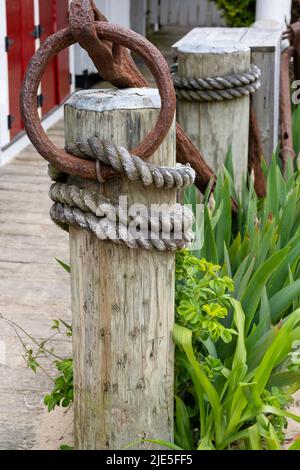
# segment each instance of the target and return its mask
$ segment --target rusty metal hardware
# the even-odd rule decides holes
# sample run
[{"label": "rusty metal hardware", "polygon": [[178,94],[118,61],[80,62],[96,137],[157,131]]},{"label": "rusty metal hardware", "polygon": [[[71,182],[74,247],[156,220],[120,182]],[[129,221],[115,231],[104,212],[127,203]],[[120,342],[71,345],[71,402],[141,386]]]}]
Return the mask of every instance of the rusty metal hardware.
[{"label": "rusty metal hardware", "polygon": [[[44,71],[50,61],[60,52],[76,42],[70,26],[49,37],[33,57],[29,65],[23,85],[21,95],[21,110],[26,132],[31,141],[40,154],[48,161],[52,163],[60,170],[73,175],[77,175],[91,179],[97,179],[96,166],[94,162],[85,161],[70,155],[54,146],[47,136],[41,125],[37,110],[36,101],[37,90]],[[162,105],[158,120],[153,130],[139,146],[130,151],[144,159],[149,158],[157,149],[164,139],[172,123],[176,106],[176,99],[167,63],[159,51],[143,37],[132,31],[106,22],[96,22],[95,27],[99,38],[124,46],[141,55],[156,79],[161,98]],[[102,168],[102,176],[106,179],[116,174],[110,168]]]},{"label": "rusty metal hardware", "polygon": [[[95,6],[93,0],[72,0],[70,12],[70,27],[49,37],[33,57],[25,77],[21,94],[21,111],[27,133],[34,146],[43,157],[54,164],[62,171],[93,179],[98,178],[94,162],[83,161],[56,148],[47,137],[41,126],[35,103],[38,86],[48,62],[62,50],[78,41],[88,52],[103,79],[109,81],[114,85],[121,88],[128,87],[148,87],[149,85],[134,63],[127,49],[135,51],[143,57],[157,80],[158,87],[162,96],[162,108],[157,125],[151,134],[138,148],[131,151],[146,159],[153,153],[161,143],[169,129],[175,108],[175,95],[167,65],[160,52],[145,39],[132,31],[108,24],[107,20]],[[216,177],[200,153],[186,135],[181,127],[177,123],[177,160],[181,163],[190,163],[197,173],[196,184],[201,191],[205,190],[211,179],[215,181]],[[106,179],[115,175],[112,170],[104,167],[101,174]]]},{"label": "rusty metal hardware", "polygon": [[147,86],[147,82],[138,70],[133,61],[127,65],[127,61],[128,53],[126,49],[116,42],[112,43],[108,41],[99,39],[96,29],[95,22],[100,21],[107,21],[106,17],[97,9],[93,1],[87,0],[73,0],[70,6],[70,16],[69,20],[70,26],[73,36],[80,46],[86,50],[98,71],[101,77],[110,82],[119,88],[131,87],[133,71],[139,78],[139,86]]},{"label": "rusty metal hardware", "polygon": [[295,159],[295,153],[293,147],[292,120],[292,110],[290,92],[290,68],[292,58],[293,60],[295,80],[300,80],[300,22],[298,22],[291,24],[283,34],[282,38],[290,41],[291,46],[282,53],[281,60],[280,96],[280,127],[281,145],[280,154],[284,172],[287,164],[288,158]]},{"label": "rusty metal hardware", "polygon": [[249,173],[254,172],[255,179],[254,180],[254,187],[257,194],[259,198],[266,197],[266,182],[261,165],[261,159],[263,155],[263,148],[262,144],[261,135],[258,124],[256,115],[251,98],[250,109],[249,141],[249,148],[248,167]]},{"label": "rusty metal hardware", "polygon": [[[126,49],[121,46],[117,54],[119,61],[114,59],[114,52],[111,44],[108,46],[106,42],[105,46],[109,48],[111,55],[106,64],[101,60],[97,62],[97,69],[102,77],[116,86],[121,88],[128,86],[133,87],[150,86],[141,74]],[[195,183],[199,190],[204,193],[209,185],[213,191],[216,181],[216,176],[211,168],[209,167],[201,153],[195,146],[179,124],[177,123],[176,131],[177,135],[176,145],[177,155],[177,161],[184,164],[189,163],[196,172],[196,179]],[[76,21],[76,11],[83,19],[89,16],[85,35],[89,36],[88,31],[94,30],[91,22],[94,13],[94,21],[108,21],[104,16],[96,7],[93,0],[73,0],[70,17],[70,22],[74,29],[77,30]],[[259,141],[259,131],[257,125],[255,129],[249,131],[258,138],[251,143],[250,156],[255,175],[255,186],[258,191],[259,198],[265,195],[265,189],[266,185],[264,176],[260,165],[261,153],[253,154],[257,148],[253,143]],[[91,41],[91,46],[86,39],[78,38],[85,49],[87,49],[90,56],[94,61],[96,47],[95,38],[95,33]],[[232,203],[234,212],[236,208],[234,201]],[[114,71],[114,76],[112,76],[112,68]],[[89,11],[92,7],[93,14]],[[251,126],[254,120],[250,120]]]},{"label": "rusty metal hardware", "polygon": [[[84,160],[60,150],[53,145],[43,130],[39,118],[36,107],[36,94],[44,71],[49,61],[65,48],[77,42],[86,49],[103,79],[120,88],[133,87],[148,87],[149,84],[137,68],[129,53],[127,48],[142,56],[156,79],[162,100],[162,107],[157,124],[148,137],[135,149],[131,150],[145,160],[153,154],[165,137],[172,122],[176,105],[176,99],[166,61],[157,49],[144,38],[130,30],[109,24],[106,18],[96,7],[93,0],[73,0],[70,9],[70,26],[49,37],[33,57],[28,68],[21,94],[21,111],[27,133],[31,141],[41,155],[47,160],[54,164],[58,169],[67,173],[97,180],[97,169],[94,162]],[[217,178],[202,156],[177,122],[177,161],[184,164],[190,163],[196,172],[196,185],[203,193],[209,184],[213,188]],[[104,166],[101,170],[101,175],[105,180],[115,175],[115,171]],[[264,176],[257,170],[259,165],[252,165],[256,175],[257,185],[263,187],[265,183],[258,181]],[[257,155],[256,161],[261,157]]]},{"label": "rusty metal hardware", "polygon": [[297,22],[291,25],[290,26],[290,30],[292,35],[291,40],[291,45],[295,48],[294,61],[295,80],[300,80],[300,22]]},{"label": "rusty metal hardware", "polygon": [[294,47],[290,47],[284,51],[281,57],[281,65],[280,88],[280,125],[281,145],[280,154],[282,162],[283,172],[284,174],[287,164],[289,158],[295,159],[295,153],[293,149],[292,120],[292,112],[290,92],[290,74],[289,69],[291,58],[294,57],[296,52]]}]

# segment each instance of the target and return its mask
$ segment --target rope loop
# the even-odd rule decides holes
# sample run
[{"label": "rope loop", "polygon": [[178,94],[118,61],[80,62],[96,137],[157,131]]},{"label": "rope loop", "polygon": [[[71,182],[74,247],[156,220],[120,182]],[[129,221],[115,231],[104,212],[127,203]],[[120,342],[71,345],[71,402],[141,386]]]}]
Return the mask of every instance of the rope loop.
[{"label": "rope loop", "polygon": [[256,92],[261,86],[260,80],[261,72],[259,68],[252,64],[250,70],[243,73],[221,76],[201,78],[190,78],[182,77],[177,74],[177,68],[175,63],[171,68],[172,74],[173,84],[175,88],[177,98],[182,100],[204,102],[224,101],[247,96]]},{"label": "rope loop", "polygon": [[[68,225],[74,225],[93,233],[101,240],[107,239],[117,244],[126,246],[130,248],[142,248],[147,250],[172,251],[190,246],[194,239],[193,229],[194,217],[192,211],[187,207],[176,204],[170,207],[152,208],[142,205],[138,209],[137,217],[133,218],[117,201],[111,201],[101,193],[101,187],[95,183],[92,189],[88,189],[78,180],[70,182],[67,175],[49,165],[49,175],[55,182],[51,185],[49,193],[50,197],[54,203],[50,211],[51,219],[64,230],[68,230]],[[140,157],[133,155],[124,147],[96,137],[91,137],[66,146],[66,150],[79,158],[96,160],[96,164],[99,169],[99,182],[103,183],[101,176],[101,165],[105,164],[134,182],[140,182],[146,187],[151,185],[159,189],[178,189],[185,188],[193,184],[195,180],[195,171],[188,165],[178,164],[174,167],[162,167],[143,161]]]},{"label": "rope loop", "polygon": [[[164,188],[169,189],[174,188],[178,189],[187,187],[193,184],[195,180],[195,172],[188,163],[187,165],[178,164],[173,168],[156,166],[148,162],[143,161],[140,157],[130,154],[126,148],[115,144],[106,140],[101,140],[95,136],[87,139],[78,141],[74,144],[70,144],[66,146],[66,151],[71,154],[75,155],[80,158],[90,158],[109,166],[117,172],[125,175],[129,180],[135,182],[140,180],[145,187],[153,185],[157,188]],[[100,179],[99,183],[104,183]]]}]

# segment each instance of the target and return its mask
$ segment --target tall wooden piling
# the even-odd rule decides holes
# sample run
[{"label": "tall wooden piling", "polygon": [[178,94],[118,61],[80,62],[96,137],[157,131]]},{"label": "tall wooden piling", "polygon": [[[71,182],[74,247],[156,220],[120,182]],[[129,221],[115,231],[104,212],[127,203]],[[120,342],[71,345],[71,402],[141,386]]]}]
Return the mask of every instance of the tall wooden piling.
[{"label": "tall wooden piling", "polygon": [[[117,245],[109,241],[100,241],[93,235],[78,228],[70,227],[70,244],[73,332],[75,413],[75,445],[77,449],[118,449],[135,440],[144,438],[173,440],[173,394],[174,354],[172,340],[174,317],[175,254],[167,252],[136,250]],[[125,146],[129,149],[135,147],[152,128],[158,115],[160,102],[157,90],[147,89],[132,89],[123,91],[109,90],[81,91],[72,96],[65,107],[66,143],[74,143],[78,139],[96,136]],[[128,206],[134,203],[157,204],[173,204],[176,199],[176,190],[146,188],[140,183],[129,182],[126,178],[118,176],[98,187],[109,198],[117,198],[121,195],[128,196]],[[157,164],[175,166],[175,123],[163,143],[150,160]],[[154,448],[150,444],[145,448]]]},{"label": "tall wooden piling", "polygon": [[[249,96],[244,96],[236,99],[220,101],[205,102],[182,100],[178,100],[178,120],[192,141],[205,157],[208,164],[217,172],[225,161],[228,150],[232,146],[234,169],[237,183],[240,187],[242,180],[242,175],[246,174],[248,157],[249,119]],[[250,70],[250,49],[245,46],[231,42],[221,41],[188,44],[188,40],[178,47],[178,76],[186,78],[202,78],[224,76],[244,72]]]}]

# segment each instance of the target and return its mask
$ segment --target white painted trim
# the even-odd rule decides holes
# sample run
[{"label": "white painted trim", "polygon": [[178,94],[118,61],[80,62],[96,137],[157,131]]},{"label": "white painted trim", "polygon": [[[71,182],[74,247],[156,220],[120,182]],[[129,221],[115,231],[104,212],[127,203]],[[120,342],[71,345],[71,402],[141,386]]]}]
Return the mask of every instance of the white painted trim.
[{"label": "white painted trim", "polygon": [[[40,24],[40,19],[39,4],[39,0],[34,0],[34,25],[37,26]],[[37,38],[35,41],[35,50],[36,52],[39,48],[41,44],[40,38]],[[41,94],[42,92],[41,85],[40,83],[38,90],[38,94]],[[40,107],[38,110],[38,112],[41,119],[42,116],[42,111]]]},{"label": "white painted trim", "polygon": [[[39,0],[34,0],[34,22],[35,26],[39,25],[40,23],[39,5]],[[35,49],[37,50],[40,46],[40,38],[37,38],[36,40]]]},{"label": "white painted trim", "polygon": [[[0,149],[0,167],[8,163],[30,144],[28,137],[24,133],[23,135],[2,151]],[[52,127],[58,120],[63,119],[64,113],[64,105],[62,105],[50,114],[42,121],[42,125],[45,131]]]},{"label": "white painted trim", "polygon": [[113,23],[120,24],[120,25],[125,27],[130,28],[130,0],[122,0],[122,2],[119,1],[121,0],[110,0],[109,4],[108,5],[109,9],[108,12],[108,16],[109,20]]},{"label": "white painted trim", "polygon": [[257,0],[256,5],[256,21],[263,20],[271,20],[276,21],[282,24],[282,25],[289,24],[291,19],[292,0],[279,0],[281,1],[275,0]]},{"label": "white painted trim", "polygon": [[44,130],[46,131],[55,124],[61,119],[63,119],[64,115],[64,103],[58,107],[51,113],[43,119],[42,124]]},{"label": "white painted trim", "polygon": [[[71,79],[70,90],[71,94],[75,92],[75,45],[73,45],[69,47],[69,70],[71,75]],[[70,5],[72,0],[69,0],[69,7],[70,9]]]},{"label": "white painted trim", "polygon": [[69,69],[71,76],[70,92],[71,94],[75,92],[75,45],[73,45],[69,47]]},{"label": "white painted trim", "polygon": [[9,114],[9,100],[8,77],[8,63],[7,54],[5,50],[5,38],[7,35],[6,12],[6,0],[0,0],[0,65],[0,72],[1,70],[0,79],[0,147],[7,145],[10,141],[10,134],[7,123],[7,117]]}]

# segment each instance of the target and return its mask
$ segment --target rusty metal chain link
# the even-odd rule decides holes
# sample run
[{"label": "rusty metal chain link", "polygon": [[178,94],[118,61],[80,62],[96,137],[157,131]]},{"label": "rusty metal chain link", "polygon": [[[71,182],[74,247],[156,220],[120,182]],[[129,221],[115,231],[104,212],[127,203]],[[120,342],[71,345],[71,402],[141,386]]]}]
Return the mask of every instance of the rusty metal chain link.
[{"label": "rusty metal chain link", "polygon": [[[33,144],[41,155],[59,169],[73,175],[77,175],[91,179],[97,179],[96,163],[82,160],[56,148],[47,136],[41,125],[37,110],[36,98],[38,87],[48,63],[62,50],[76,42],[72,32],[72,26],[69,27],[54,34],[47,39],[33,57],[29,65],[22,88],[21,97],[21,110],[26,132]],[[176,105],[176,98],[167,63],[159,51],[146,39],[130,30],[103,21],[94,23],[95,29],[99,38],[132,50],[142,56],[156,80],[161,98],[161,108],[158,120],[153,130],[137,148],[131,150],[131,153],[139,155],[144,160],[148,159],[157,149],[164,139],[173,121]],[[105,179],[112,177],[117,173],[111,169],[103,167],[102,174]],[[91,5],[89,1],[76,0],[74,5]]]},{"label": "rusty metal chain link", "polygon": [[[31,141],[41,155],[56,166],[60,171],[92,179],[97,179],[97,171],[95,162],[83,160],[55,147],[45,133],[41,125],[36,106],[36,98],[38,87],[48,63],[62,50],[77,42],[87,51],[103,79],[120,88],[133,87],[149,87],[148,83],[136,66],[129,53],[127,48],[142,56],[156,79],[162,102],[162,106],[158,121],[153,131],[137,148],[130,150],[145,160],[151,156],[159,146],[169,130],[174,114],[176,103],[176,98],[167,64],[160,52],[144,38],[130,30],[109,24],[104,15],[97,9],[93,0],[72,0],[70,8],[70,26],[50,36],[32,58],[26,74],[21,93],[21,111],[26,131]],[[282,144],[281,157],[285,168],[288,156],[295,157],[292,147],[291,108],[289,84],[289,67],[292,57],[294,61],[295,78],[300,80],[300,21],[289,26],[288,30],[283,33],[283,39],[290,39],[291,47],[282,54],[281,79],[281,140]],[[177,126],[177,161],[184,164],[189,163],[196,172],[196,184],[203,193],[210,183],[212,188],[217,177],[178,123]],[[256,180],[261,188],[258,192],[260,196],[264,194],[265,183],[259,171],[259,154],[255,155],[260,147],[258,140],[253,148],[250,163],[256,174]],[[111,168],[103,167],[102,174],[105,180],[117,174]],[[252,135],[259,135],[255,125]],[[251,119],[252,126],[255,119]]]},{"label": "rusty metal chain link", "polygon": [[290,93],[291,78],[290,77],[291,61],[293,61],[294,75],[295,80],[300,80],[300,21],[290,25],[288,28],[283,34],[282,39],[290,41],[290,47],[284,50],[281,57],[280,91],[280,128],[281,144],[280,155],[282,162],[284,172],[287,166],[288,159],[290,158],[294,160],[296,156],[293,146],[292,115],[292,107]]},{"label": "rusty metal chain link", "polygon": [[[149,84],[137,68],[129,53],[127,48],[142,56],[156,80],[162,102],[162,106],[158,122],[152,132],[136,149],[131,149],[132,153],[138,154],[141,158],[146,159],[152,155],[164,139],[170,127],[174,115],[176,104],[176,98],[167,63],[161,54],[151,43],[141,36],[128,29],[109,24],[107,20],[97,8],[92,0],[73,0],[70,9],[70,26],[50,36],[32,58],[26,74],[21,93],[21,112],[27,134],[33,144],[40,154],[59,169],[73,175],[77,175],[91,179],[97,179],[97,173],[95,163],[77,158],[55,147],[45,133],[41,125],[36,106],[36,96],[38,87],[48,63],[60,52],[78,41],[88,52],[103,79],[120,88],[131,87],[148,87]],[[186,135],[181,127],[177,123],[177,162],[185,164],[189,162],[196,172],[196,184],[200,190],[204,191],[211,180],[215,180],[214,172],[206,163],[201,154]],[[107,179],[115,175],[115,171],[104,167],[102,171],[103,178]]]}]

